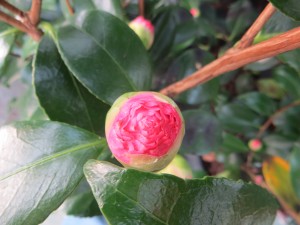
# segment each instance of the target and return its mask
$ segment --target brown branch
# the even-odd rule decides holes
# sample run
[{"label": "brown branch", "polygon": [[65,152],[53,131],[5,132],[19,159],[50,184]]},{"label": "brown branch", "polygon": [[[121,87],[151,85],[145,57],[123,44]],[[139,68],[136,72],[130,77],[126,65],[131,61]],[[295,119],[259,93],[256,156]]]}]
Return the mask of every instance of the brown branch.
[{"label": "brown branch", "polygon": [[28,16],[32,25],[35,26],[39,23],[40,19],[41,9],[42,4],[42,0],[32,0],[31,8],[29,12],[28,11]]},{"label": "brown branch", "polygon": [[[242,50],[248,47],[252,44],[255,37],[272,15],[275,11],[275,9],[270,2],[237,44],[237,45],[227,51],[225,55],[204,67],[200,69],[190,76],[161,90],[161,94],[162,93],[166,95],[174,96],[180,93],[212,79],[223,73],[231,71],[243,66],[247,64],[258,60],[276,55],[282,52],[277,53],[274,49],[270,49],[271,53],[268,52],[264,53],[264,45],[259,45],[260,48],[249,49],[257,52],[257,57],[249,58],[247,60],[247,55],[249,51],[244,51]],[[239,59],[240,55],[243,58]],[[238,54],[239,51],[242,54]],[[233,58],[231,61],[231,56]]]},{"label": "brown branch", "polygon": [[[268,191],[274,195],[279,202],[283,210],[291,217],[295,220],[298,225],[300,225],[300,214],[299,214],[282,198],[274,193],[264,181],[260,182],[262,183],[256,184],[264,188],[268,190]],[[251,168],[246,165],[247,166],[242,166],[241,169],[246,172],[246,173],[254,183],[256,183],[255,180],[256,175],[252,172]]]},{"label": "brown branch", "polygon": [[74,15],[74,10],[72,6],[71,5],[70,1],[68,0],[66,0],[66,4],[69,12],[71,15]]},{"label": "brown branch", "polygon": [[228,53],[197,71],[191,75],[161,90],[160,92],[165,95],[174,96],[180,93],[196,86],[214,78],[222,74],[239,68],[247,64],[263,59],[275,56],[277,55],[300,47],[300,29],[299,27],[276,36],[258,44],[254,45],[242,50]]},{"label": "brown branch", "polygon": [[28,15],[27,14],[4,0],[0,0],[0,5],[1,5],[12,13],[17,16],[16,19],[9,15],[5,13],[0,11],[0,19],[4,22],[17,28],[23,32],[28,33],[34,40],[39,41],[42,36],[43,32],[39,29],[36,26],[39,20],[41,3],[41,0],[33,0],[32,7]]},{"label": "brown branch", "polygon": [[139,9],[139,15],[143,17],[144,17],[144,0],[140,0],[138,1]]},{"label": "brown branch", "polygon": [[7,2],[3,0],[0,0],[0,5],[1,5],[8,10],[14,14],[21,18],[22,17],[24,16],[24,12],[23,11],[19,9]]},{"label": "brown branch", "polygon": [[24,32],[28,32],[28,28],[21,22],[13,18],[7,14],[0,11],[0,20],[10,25],[15,27]]},{"label": "brown branch", "polygon": [[300,105],[300,100],[295,101],[279,109],[270,117],[269,118],[260,128],[258,134],[257,132],[256,138],[260,138],[263,134],[273,122],[276,118],[289,109],[289,108],[294,107]]},{"label": "brown branch", "polygon": [[271,3],[269,3],[262,12],[256,20],[247,31],[243,36],[236,46],[233,48],[237,50],[243,49],[252,45],[253,41],[256,36],[260,31],[276,10]]}]

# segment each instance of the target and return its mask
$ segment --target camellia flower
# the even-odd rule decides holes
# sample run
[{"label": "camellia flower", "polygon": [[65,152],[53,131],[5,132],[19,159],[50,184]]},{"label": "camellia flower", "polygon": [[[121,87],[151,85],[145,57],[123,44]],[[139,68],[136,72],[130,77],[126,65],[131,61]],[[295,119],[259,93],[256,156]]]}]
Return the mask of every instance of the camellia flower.
[{"label": "camellia flower", "polygon": [[154,92],[131,92],[123,95],[116,100],[107,114],[105,128],[108,145],[116,159],[125,166],[140,169],[147,171],[154,171],[161,170],[170,163],[178,151],[184,135],[184,124],[182,116],[176,104],[169,98],[161,94]]},{"label": "camellia flower", "polygon": [[154,27],[151,22],[151,21],[146,19],[142,16],[139,16],[133,20],[129,23],[129,27],[139,36],[144,45],[146,49],[148,49],[152,46],[154,39]]}]

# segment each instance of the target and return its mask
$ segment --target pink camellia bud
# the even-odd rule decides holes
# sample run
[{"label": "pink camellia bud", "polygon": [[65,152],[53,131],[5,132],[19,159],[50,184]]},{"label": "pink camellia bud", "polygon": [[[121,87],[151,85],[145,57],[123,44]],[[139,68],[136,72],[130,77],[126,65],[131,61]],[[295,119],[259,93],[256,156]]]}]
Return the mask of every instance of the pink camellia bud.
[{"label": "pink camellia bud", "polygon": [[151,21],[146,19],[142,16],[139,16],[133,20],[129,23],[129,27],[138,35],[146,48],[147,49],[148,49],[152,46],[154,39],[154,27],[151,22]]},{"label": "pink camellia bud", "polygon": [[249,145],[250,150],[255,151],[259,151],[262,147],[262,142],[258,139],[253,139],[248,142],[248,147]]},{"label": "pink camellia bud", "polygon": [[200,13],[199,9],[195,8],[191,8],[190,11],[190,13],[194,18],[199,17]]},{"label": "pink camellia bud", "polygon": [[178,107],[171,99],[161,94],[154,92],[130,92],[121,96],[116,100],[107,114],[105,128],[108,145],[116,159],[126,167],[141,169],[147,171],[157,171],[162,169],[170,163],[178,151],[184,135],[184,124],[182,116]]}]

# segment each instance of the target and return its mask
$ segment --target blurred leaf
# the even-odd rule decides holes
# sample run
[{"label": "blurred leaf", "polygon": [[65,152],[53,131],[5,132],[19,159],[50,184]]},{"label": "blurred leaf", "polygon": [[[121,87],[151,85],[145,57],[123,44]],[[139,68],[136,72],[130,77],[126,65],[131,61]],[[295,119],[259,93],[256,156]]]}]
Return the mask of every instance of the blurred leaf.
[{"label": "blurred leaf", "polygon": [[292,185],[295,192],[300,202],[300,146],[299,144],[294,146],[292,153],[290,157],[291,170],[290,173]]},{"label": "blurred leaf", "polygon": [[281,99],[285,94],[285,91],[283,87],[280,83],[275,80],[271,78],[265,78],[258,80],[258,82],[257,83],[259,92],[260,92],[271,98],[277,99]]},{"label": "blurred leaf", "polygon": [[192,153],[202,154],[217,150],[217,149],[221,143],[221,135],[222,129],[220,124],[217,118],[210,112],[202,110],[187,110],[182,113],[185,121],[186,129],[186,133],[181,147],[182,151]]},{"label": "blurred leaf", "polygon": [[266,146],[266,150],[269,154],[276,155],[280,155],[278,156],[284,157],[286,156],[288,151],[291,149],[295,140],[294,140],[287,136],[280,133],[271,133],[273,134],[267,135],[263,138],[263,141]]},{"label": "blurred leaf", "polygon": [[83,130],[60,123],[47,121],[31,121],[27,122],[18,122],[12,125],[5,126],[0,129],[0,160],[1,164],[0,171],[0,202],[1,224],[10,225],[35,225],[40,223],[47,218],[50,213],[60,206],[63,201],[69,196],[83,177],[83,173],[82,169],[83,165],[88,159],[97,158],[105,144],[105,140],[93,134]]},{"label": "blurred leaf", "polygon": [[64,209],[68,215],[72,215],[82,217],[89,217],[94,216],[101,215],[97,202],[93,195],[92,191],[87,182],[86,179],[83,179],[74,191],[68,198],[64,203]]},{"label": "blurred leaf", "polygon": [[239,102],[233,102],[235,103],[230,103],[220,107],[217,113],[219,119],[226,130],[236,133],[244,133],[248,135],[249,135],[253,132],[257,132],[259,128],[261,123],[262,122],[260,116],[259,118],[257,113],[256,113],[247,106]]},{"label": "blurred leaf", "polygon": [[280,11],[286,15],[294,19],[299,21],[300,19],[300,6],[298,0],[288,0],[290,1],[282,0],[270,0],[271,3]]},{"label": "blurred leaf", "polygon": [[134,33],[127,25],[117,18],[107,13],[98,11],[92,11],[81,17],[80,24],[83,30],[70,25],[59,28],[58,35],[59,49],[63,59],[68,67],[77,79],[95,95],[105,103],[112,104],[117,97],[127,92],[139,90],[146,90],[149,88],[151,76],[151,69],[146,51],[138,38]]},{"label": "blurred leaf", "polygon": [[34,64],[34,83],[36,94],[41,105],[51,120],[63,122],[78,126],[99,134],[104,135],[104,129],[105,117],[108,110],[109,106],[98,99],[93,95],[75,79],[63,62],[59,54],[56,46],[53,40],[48,36],[44,36],[39,45]]},{"label": "blurred leaf", "polygon": [[18,120],[29,120],[32,116],[38,107],[38,102],[36,98],[35,99],[34,91],[32,86],[28,86],[23,92],[22,90],[22,94],[20,97],[16,98],[10,103],[9,108],[10,106],[10,111],[16,111],[18,115]]},{"label": "blurred leaf", "polygon": [[[214,57],[210,53],[203,51],[188,50],[175,59],[168,69],[167,75],[168,83],[171,81],[174,82],[182,79],[189,76],[197,70],[196,68],[197,64],[203,66],[212,61]],[[218,93],[220,85],[219,84],[219,79],[217,78],[193,88],[179,95],[176,99],[178,102],[194,105],[201,104],[209,101],[213,101],[216,97]]]},{"label": "blurred leaf", "polygon": [[221,148],[227,153],[236,153],[243,152],[245,153],[249,151],[249,149],[245,143],[241,140],[235,136],[229,133],[226,133],[226,131],[223,135],[223,142]]},{"label": "blurred leaf", "polygon": [[[234,87],[237,93],[237,94],[241,95],[240,94],[251,92],[255,87],[255,83],[253,74],[247,73],[249,72],[245,72],[241,74],[240,74],[236,77],[234,77],[235,82],[234,83],[235,87]],[[222,82],[223,78],[220,78],[220,82]]]},{"label": "blurred leaf", "polygon": [[[86,1],[78,0],[73,0],[71,5],[76,13],[79,14],[84,11],[89,10],[93,10],[97,9],[105,11],[118,17],[121,18],[123,17],[123,12],[121,2],[123,1],[119,0],[109,0],[111,1],[103,0],[84,0]],[[60,4],[63,13],[66,18],[71,18],[72,16],[70,13],[66,4],[66,0],[60,0]]]},{"label": "blurred leaf", "polygon": [[249,26],[250,26],[254,19],[256,15],[254,13],[251,3],[247,0],[240,0],[230,5],[230,6],[226,20],[226,22],[230,30],[230,35],[229,39],[232,40],[242,35]]},{"label": "blurred leaf", "polygon": [[276,34],[287,31],[294,28],[298,27],[300,24],[300,22],[298,22],[280,12],[281,11],[276,11],[268,21],[265,25],[261,32],[264,34]]},{"label": "blurred leaf", "polygon": [[299,127],[300,121],[300,116],[299,118],[300,112],[300,105],[293,107],[290,108],[279,116],[274,119],[273,123],[276,127],[276,130],[281,132],[282,134],[287,135],[294,138],[294,140],[298,139],[300,135],[300,125]]},{"label": "blurred leaf", "polygon": [[272,191],[275,195],[283,199],[289,204],[294,207],[298,204],[300,203],[296,196],[291,183],[290,170],[290,166],[288,162],[282,158],[277,156],[272,156],[268,158],[263,162],[262,170],[263,174],[263,175],[268,186]]},{"label": "blurred leaf", "polygon": [[155,36],[153,45],[150,51],[154,62],[159,63],[165,59],[172,47],[176,31],[177,26],[192,17],[187,10],[183,8],[176,6],[169,6],[171,7],[166,7],[159,11],[159,14],[155,18],[153,22],[155,27]]},{"label": "blurred leaf", "polygon": [[15,39],[16,31],[18,31],[14,28],[10,28],[0,33],[0,81],[3,77],[7,76],[6,72],[7,68],[8,67],[10,62],[9,57],[8,57],[10,53],[14,43]]},{"label": "blurred leaf", "polygon": [[244,104],[252,110],[259,114],[263,116],[269,116],[273,114],[276,110],[276,105],[274,101],[272,99],[265,95],[257,92],[253,92],[242,95],[240,95],[237,100]]},{"label": "blurred leaf", "polygon": [[146,224],[157,225],[170,224],[174,225],[191,224],[215,225],[228,224],[249,224],[263,225],[272,224],[275,214],[277,208],[277,204],[273,197],[265,190],[255,185],[223,179],[211,178],[188,180],[183,180],[177,177],[170,175],[161,175],[134,170],[130,169],[126,170],[106,162],[91,160],[84,165],[84,172],[93,191],[94,195],[103,214],[110,224]]},{"label": "blurred leaf", "polygon": [[38,46],[38,42],[34,41],[31,37],[27,36],[26,35],[24,43],[21,50],[21,56],[23,60],[25,60],[29,58],[29,57],[34,55],[36,52]]},{"label": "blurred leaf", "polygon": [[249,64],[244,67],[246,70],[250,70],[254,72],[258,73],[262,71],[273,69],[273,67],[280,63],[278,61],[276,58],[268,58],[266,59],[260,60],[256,62],[252,63]]},{"label": "blurred leaf", "polygon": [[284,65],[283,66],[277,67],[277,68],[273,70],[273,75],[275,79],[283,88],[286,93],[292,97],[297,99],[300,98],[300,88],[299,90],[300,82],[300,76],[299,72],[288,66]]},{"label": "blurred leaf", "polygon": [[300,71],[300,67],[298,59],[300,58],[300,50],[298,49],[294,49],[296,50],[289,51],[285,53],[278,55],[279,60],[288,65],[298,72],[299,75]]}]

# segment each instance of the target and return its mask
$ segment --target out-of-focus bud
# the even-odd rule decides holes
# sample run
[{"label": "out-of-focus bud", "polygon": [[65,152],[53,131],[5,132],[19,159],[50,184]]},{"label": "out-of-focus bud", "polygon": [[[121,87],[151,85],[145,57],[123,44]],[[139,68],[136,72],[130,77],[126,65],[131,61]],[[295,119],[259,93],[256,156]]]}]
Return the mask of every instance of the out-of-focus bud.
[{"label": "out-of-focus bud", "polygon": [[154,39],[154,27],[150,20],[145,19],[143,16],[139,16],[133,20],[129,23],[129,27],[139,36],[144,45],[146,49],[148,49],[152,46]]},{"label": "out-of-focus bud", "polygon": [[136,168],[147,171],[157,171],[162,169],[170,163],[178,151],[180,147],[185,131],[183,118],[179,109],[175,103],[168,97],[156,92],[130,92],[121,96],[116,100],[107,114],[105,128],[108,145],[116,159],[126,167]]},{"label": "out-of-focus bud", "polygon": [[175,157],[167,167],[160,171],[160,173],[162,173],[171,174],[179,177],[185,179],[190,179],[193,177],[192,170],[190,166],[186,160],[181,156],[180,155],[176,155]]},{"label": "out-of-focus bud", "polygon": [[262,142],[258,139],[253,139],[248,142],[248,146],[250,149],[251,150],[256,152],[257,151],[261,150],[262,146]]},{"label": "out-of-focus bud", "polygon": [[200,16],[200,12],[199,9],[195,8],[191,8],[190,10],[190,14],[195,18],[199,17]]}]

